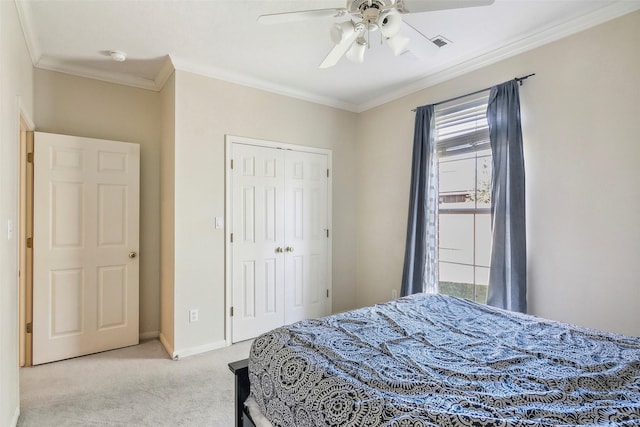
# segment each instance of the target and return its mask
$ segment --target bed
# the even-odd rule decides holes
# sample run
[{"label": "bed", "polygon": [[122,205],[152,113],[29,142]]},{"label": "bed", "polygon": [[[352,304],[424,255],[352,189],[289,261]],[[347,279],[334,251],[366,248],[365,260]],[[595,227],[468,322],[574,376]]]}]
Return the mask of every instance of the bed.
[{"label": "bed", "polygon": [[244,388],[237,397],[237,426],[252,425],[257,417],[264,421],[255,424],[280,426],[510,426],[601,425],[640,426],[640,338],[602,332],[497,309],[462,299],[440,295],[417,294],[385,303],[318,319],[308,320],[276,329],[254,339],[248,360],[236,362],[237,387]]}]

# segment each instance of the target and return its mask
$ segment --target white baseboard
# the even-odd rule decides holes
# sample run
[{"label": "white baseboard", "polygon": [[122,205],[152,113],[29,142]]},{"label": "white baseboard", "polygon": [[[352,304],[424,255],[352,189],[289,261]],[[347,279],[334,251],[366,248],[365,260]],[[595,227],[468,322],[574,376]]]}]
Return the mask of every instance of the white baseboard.
[{"label": "white baseboard", "polygon": [[15,408],[13,416],[11,420],[10,426],[15,427],[17,426],[17,423],[19,419],[20,413],[20,409],[19,405]]},{"label": "white baseboard", "polygon": [[227,342],[224,340],[215,342],[200,346],[182,349],[174,351],[173,356],[174,360],[178,360],[182,358],[218,349],[223,348],[227,346]]},{"label": "white baseboard", "polygon": [[149,331],[141,333],[140,332],[139,339],[140,341],[158,338],[160,334],[160,332],[158,331]]}]

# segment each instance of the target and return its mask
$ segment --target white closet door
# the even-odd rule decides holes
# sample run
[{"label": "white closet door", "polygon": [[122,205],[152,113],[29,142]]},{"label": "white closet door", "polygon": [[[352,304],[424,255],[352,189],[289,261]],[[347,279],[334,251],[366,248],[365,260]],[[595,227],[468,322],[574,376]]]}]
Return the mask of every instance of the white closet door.
[{"label": "white closet door", "polygon": [[33,363],[38,364],[136,344],[139,339],[139,263],[137,255],[139,240],[139,145],[134,144],[42,133],[36,133],[34,157],[34,272],[33,295]]},{"label": "white closet door", "polygon": [[289,324],[303,319],[320,317],[327,314],[327,259],[328,249],[327,226],[328,219],[327,155],[323,154],[287,150],[285,156],[285,236],[285,323]]},{"label": "white closet door", "polygon": [[284,150],[232,143],[232,156],[234,164],[232,171],[232,227],[233,232],[232,255],[232,301],[234,313],[232,319],[232,341],[236,342],[252,338],[284,324],[284,254],[282,250],[284,239]]}]

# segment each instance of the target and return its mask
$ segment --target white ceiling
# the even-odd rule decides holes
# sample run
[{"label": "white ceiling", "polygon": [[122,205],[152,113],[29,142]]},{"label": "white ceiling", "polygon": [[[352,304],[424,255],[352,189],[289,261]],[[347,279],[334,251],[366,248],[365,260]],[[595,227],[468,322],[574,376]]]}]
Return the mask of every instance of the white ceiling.
[{"label": "white ceiling", "polygon": [[[326,18],[275,25],[262,25],[255,22],[260,14],[346,6],[344,0],[210,0],[206,1],[36,0],[15,0],[34,65],[43,68],[156,90],[160,89],[173,68],[193,72],[353,111],[362,111],[412,92],[639,9],[640,0],[496,0],[492,6],[402,15],[403,19],[427,37],[443,36],[453,42],[440,49],[405,25],[402,32],[411,38],[409,52],[395,57],[387,46],[372,42],[363,64],[354,64],[344,58],[333,68],[319,69],[318,65],[333,46],[328,34],[331,23],[347,20]],[[108,55],[109,50],[125,51],[128,59],[124,62],[113,62]]]}]

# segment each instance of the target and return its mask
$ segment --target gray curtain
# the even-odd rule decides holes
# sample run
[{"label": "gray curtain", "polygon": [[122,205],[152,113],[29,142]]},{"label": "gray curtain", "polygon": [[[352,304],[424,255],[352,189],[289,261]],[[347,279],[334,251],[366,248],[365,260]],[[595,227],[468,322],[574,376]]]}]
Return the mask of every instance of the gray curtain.
[{"label": "gray curtain", "polygon": [[437,227],[438,205],[438,165],[435,136],[435,117],[433,105],[419,107],[416,111],[409,207],[406,244],[401,291],[401,296],[422,292],[433,293],[438,293],[438,231]]},{"label": "gray curtain", "polygon": [[525,178],[518,83],[514,80],[496,86],[491,89],[487,112],[493,161],[492,192],[492,218],[493,236],[488,295],[487,304],[494,306],[524,313],[527,309],[526,292],[526,247],[525,224]]}]

